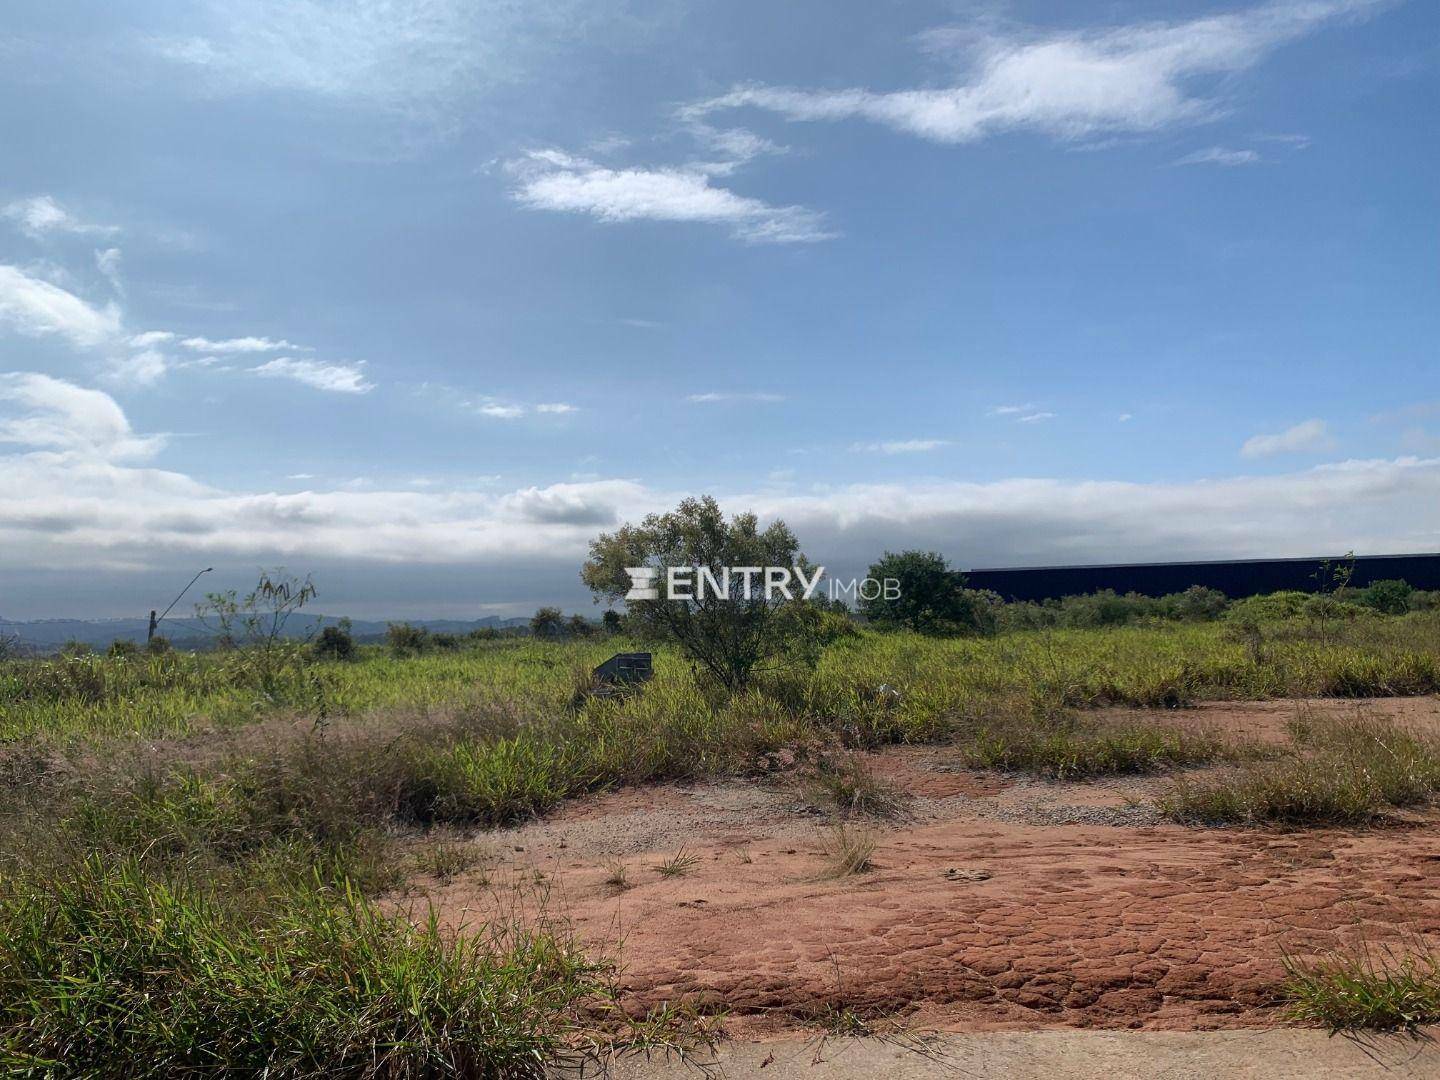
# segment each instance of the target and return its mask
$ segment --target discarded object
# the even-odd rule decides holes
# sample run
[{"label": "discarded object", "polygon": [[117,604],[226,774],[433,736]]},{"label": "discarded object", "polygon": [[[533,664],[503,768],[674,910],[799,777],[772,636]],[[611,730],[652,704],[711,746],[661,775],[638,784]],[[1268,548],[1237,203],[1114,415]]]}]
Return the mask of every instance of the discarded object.
[{"label": "discarded object", "polygon": [[587,685],[578,690],[572,702],[572,707],[579,708],[591,697],[605,698],[623,695],[639,687],[653,677],[653,655],[647,652],[617,653],[592,671]]},{"label": "discarded object", "polygon": [[593,670],[594,682],[600,687],[628,687],[649,681],[653,676],[653,658],[650,652],[631,652],[616,654]]}]

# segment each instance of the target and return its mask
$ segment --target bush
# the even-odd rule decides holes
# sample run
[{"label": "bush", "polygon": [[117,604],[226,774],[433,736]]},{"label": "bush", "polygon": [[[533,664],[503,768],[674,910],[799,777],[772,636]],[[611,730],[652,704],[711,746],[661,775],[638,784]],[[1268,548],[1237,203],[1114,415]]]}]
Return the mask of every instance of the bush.
[{"label": "bush", "polygon": [[312,647],[315,655],[320,658],[338,660],[349,660],[356,654],[356,648],[351,632],[351,626],[348,619],[342,619],[338,625],[323,627]]},{"label": "bush", "polygon": [[1293,589],[1264,595],[1252,596],[1235,601],[1228,609],[1227,618],[1233,621],[1275,621],[1300,617],[1311,594]]},{"label": "bush", "polygon": [[1389,615],[1404,614],[1410,610],[1410,597],[1414,591],[1404,580],[1380,580],[1357,592],[1356,599],[1359,604]]},{"label": "bush", "polygon": [[1224,593],[1216,589],[1195,585],[1180,593],[1169,595],[1161,598],[1161,610],[1165,617],[1185,621],[1212,621],[1221,617],[1229,607],[1230,601]]},{"label": "bush", "polygon": [[107,658],[123,658],[139,656],[140,648],[134,640],[124,639],[115,639],[106,651]]},{"label": "bush", "polygon": [[425,651],[431,644],[429,631],[424,626],[415,626],[406,622],[387,624],[386,637],[387,645],[394,655],[407,655]]}]

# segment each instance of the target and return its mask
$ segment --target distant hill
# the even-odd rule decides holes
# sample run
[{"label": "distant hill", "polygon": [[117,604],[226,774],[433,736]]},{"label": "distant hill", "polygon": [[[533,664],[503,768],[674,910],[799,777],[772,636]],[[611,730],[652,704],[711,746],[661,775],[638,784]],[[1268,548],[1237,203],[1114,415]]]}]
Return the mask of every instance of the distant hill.
[{"label": "distant hill", "polygon": [[[146,640],[148,618],[124,618],[91,620],[63,619],[12,621],[0,617],[0,638],[16,638],[23,645],[40,652],[54,651],[72,639],[102,649],[118,638],[142,643]],[[358,641],[383,640],[389,622],[407,621],[436,633],[464,634],[477,629],[500,629],[528,625],[528,619],[488,616],[474,620],[436,619],[388,620],[351,620],[353,634]],[[195,618],[171,618],[164,619],[159,632],[179,648],[203,648],[215,636]],[[302,638],[310,636],[318,625],[330,625],[340,622],[338,617],[301,613],[290,620],[288,636]]]}]

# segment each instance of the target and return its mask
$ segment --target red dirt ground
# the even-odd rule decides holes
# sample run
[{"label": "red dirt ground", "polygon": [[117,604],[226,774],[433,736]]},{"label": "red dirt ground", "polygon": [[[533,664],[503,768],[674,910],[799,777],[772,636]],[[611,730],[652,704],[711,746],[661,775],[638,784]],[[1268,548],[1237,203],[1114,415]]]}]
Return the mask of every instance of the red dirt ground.
[{"label": "red dirt ground", "polygon": [[[1274,1006],[1283,953],[1311,954],[1360,940],[1435,945],[1440,936],[1440,819],[1430,814],[1371,830],[1192,829],[1159,822],[1143,800],[1169,785],[1163,777],[1062,785],[956,769],[942,748],[895,748],[866,758],[873,768],[915,794],[912,820],[881,827],[872,873],[823,881],[825,822],[787,782],[734,782],[621,791],[571,804],[544,821],[473,838],[491,854],[487,864],[449,881],[418,880],[409,900],[428,898],[452,927],[483,920],[498,904],[513,905],[515,882],[543,879],[547,914],[567,920],[582,939],[606,947],[621,964],[626,1005],[636,1010],[677,998],[727,1005],[743,1028],[766,1030],[800,1024],[832,1005],[903,1016],[924,1027],[955,1030],[1071,1026],[1191,1029],[1269,1025],[1279,1020]],[[1184,713],[1126,714],[1124,719],[1195,724],[1278,738],[1297,708],[1342,716],[1359,709],[1440,731],[1440,699],[1363,703],[1215,705]],[[699,860],[685,876],[663,878],[654,867],[682,847]],[[627,888],[606,883],[617,862],[627,866]]]}]

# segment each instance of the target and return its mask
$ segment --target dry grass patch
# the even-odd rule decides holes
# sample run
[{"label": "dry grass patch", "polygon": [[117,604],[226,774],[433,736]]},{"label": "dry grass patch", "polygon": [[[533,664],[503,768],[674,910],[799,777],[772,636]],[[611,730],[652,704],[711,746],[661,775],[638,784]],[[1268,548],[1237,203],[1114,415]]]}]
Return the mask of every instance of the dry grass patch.
[{"label": "dry grass patch", "polygon": [[848,825],[841,823],[828,832],[824,842],[824,850],[827,860],[822,879],[837,879],[870,872],[875,868],[872,858],[878,844],[878,835],[873,829]]},{"label": "dry grass patch", "polygon": [[907,793],[874,773],[861,757],[853,753],[821,754],[806,771],[802,780],[806,799],[814,805],[832,808],[844,815],[859,815],[883,818],[894,818],[904,815],[909,797]]},{"label": "dry grass patch", "polygon": [[1376,821],[1393,809],[1429,804],[1440,790],[1440,752],[1432,740],[1424,740],[1385,721],[1364,719],[1300,728],[1301,742],[1294,756],[1250,764],[1230,776],[1203,783],[1182,781],[1158,802],[1163,812],[1182,823],[1207,825],[1252,824],[1319,825],[1357,825]]}]

